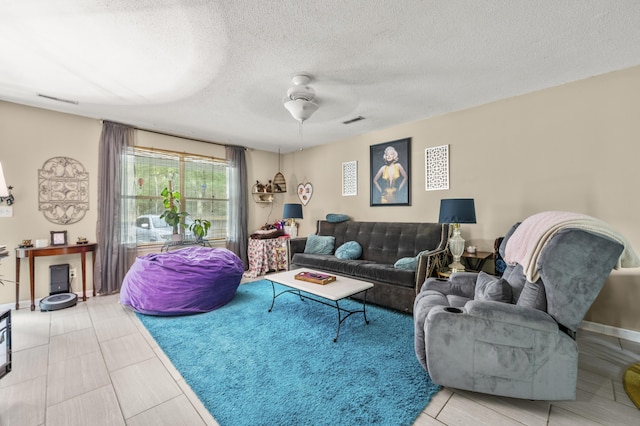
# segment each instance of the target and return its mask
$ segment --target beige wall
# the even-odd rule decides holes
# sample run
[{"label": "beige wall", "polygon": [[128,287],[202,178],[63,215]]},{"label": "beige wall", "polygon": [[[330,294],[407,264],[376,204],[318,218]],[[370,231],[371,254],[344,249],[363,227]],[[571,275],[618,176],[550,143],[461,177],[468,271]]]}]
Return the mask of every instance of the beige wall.
[{"label": "beige wall", "polygon": [[[375,132],[328,145],[283,155],[280,168],[287,180],[288,193],[276,196],[273,205],[249,204],[249,233],[267,222],[281,219],[283,202],[297,202],[294,186],[306,180],[314,185],[314,195],[304,210],[305,219],[299,221],[301,236],[315,231],[315,221],[330,213],[345,213],[358,220],[437,221],[440,198],[475,197],[478,223],[474,225],[463,225],[462,234],[467,241],[487,250],[514,223],[535,212],[554,209],[582,212],[602,219],[627,236],[636,250],[640,252],[640,237],[636,220],[640,202],[633,194],[639,146],[640,122],[636,117],[640,109],[640,68],[634,68],[450,114]],[[48,238],[49,231],[60,228],[47,221],[37,209],[37,171],[47,159],[56,156],[69,156],[83,163],[90,173],[91,207],[85,220],[67,227],[71,241],[81,235],[94,239],[97,201],[97,154],[101,124],[95,120],[0,102],[0,157],[9,183],[15,186],[16,201],[13,218],[0,218],[0,243],[12,248],[25,238]],[[412,205],[408,207],[369,207],[369,146],[406,137],[412,137]],[[640,313],[633,302],[640,299],[640,270],[614,271],[586,320],[640,332]],[[425,191],[424,149],[444,144],[450,145],[450,191]],[[221,147],[141,132],[137,132],[137,143],[141,145],[218,156],[224,155]],[[248,183],[271,180],[278,170],[278,155],[257,150],[247,150]],[[79,262],[73,257],[37,259],[36,297],[48,295],[48,264],[69,263],[79,269]],[[358,161],[358,196],[341,197],[341,162]],[[0,263],[0,277],[14,279],[14,254]],[[0,304],[14,301],[14,286],[0,286]],[[19,299],[28,300],[28,289],[24,284]],[[22,277],[28,276],[27,267],[22,265]]]},{"label": "beige wall", "polygon": [[[7,183],[14,186],[15,203],[13,207],[13,217],[0,217],[0,244],[5,244],[11,253],[10,257],[3,259],[0,265],[0,277],[13,281],[15,277],[15,260],[13,249],[24,239],[50,239],[50,230],[67,230],[69,241],[74,242],[80,235],[95,241],[95,227],[97,215],[97,183],[98,141],[101,130],[100,121],[7,103],[0,102],[0,157]],[[38,209],[38,171],[48,159],[60,156],[72,158],[80,162],[89,173],[90,199],[89,211],[81,221],[66,227],[49,222]],[[80,256],[76,255],[37,258],[36,263],[36,298],[49,295],[49,265],[67,263],[78,270],[78,278],[72,282],[73,291],[81,291],[80,270]],[[29,279],[28,260],[21,262],[21,277],[20,300],[25,301],[29,299]],[[15,303],[15,288],[13,283],[0,286],[0,304]],[[89,277],[92,272],[89,261]],[[91,289],[91,278],[87,281]],[[28,304],[20,306],[28,309]]]},{"label": "beige wall", "polygon": [[[95,242],[97,210],[98,146],[102,125],[99,120],[92,119],[4,102],[0,102],[0,158],[8,184],[14,186],[13,194],[16,198],[12,218],[0,217],[0,244],[7,245],[11,255],[0,262],[0,278],[13,281],[15,277],[15,258],[13,250],[23,239],[49,239],[51,230],[67,230],[69,241],[74,243],[78,236],[84,236]],[[74,225],[62,226],[49,222],[38,209],[37,172],[46,160],[58,156],[65,156],[78,160],[89,171],[90,191],[90,208],[84,219]],[[225,158],[225,148],[220,145],[199,142],[142,131],[135,133],[135,145],[161,149],[166,149]],[[247,153],[248,175],[249,182],[266,181],[273,178],[278,164],[277,154],[250,149]],[[36,260],[35,298],[40,298],[49,295],[49,265],[68,263],[80,273],[80,258],[76,255],[41,257]],[[254,229],[265,223],[269,216],[270,206],[258,206],[251,202],[249,206],[249,229]],[[21,261],[20,278],[21,283],[19,300],[24,302],[29,300],[29,280],[28,261]],[[0,287],[0,305],[13,305],[15,301],[15,286],[10,282]],[[281,216],[282,206],[282,196],[277,196],[273,207],[272,220],[277,211]],[[87,288],[90,295],[92,288],[92,268],[89,254]],[[81,282],[79,278],[72,282],[73,291],[81,291]],[[28,308],[28,304],[21,304],[22,308]]]},{"label": "beige wall", "polygon": [[[327,213],[345,213],[359,220],[437,221],[440,198],[472,197],[476,200],[477,224],[462,226],[463,238],[483,250],[490,250],[496,237],[503,235],[512,224],[536,212],[547,210],[563,210],[584,213],[606,221],[628,238],[636,251],[640,253],[640,237],[638,222],[640,199],[634,195],[638,171],[637,162],[640,157],[640,68],[634,68],[450,114],[400,126],[288,155],[285,162],[287,183],[294,186],[306,179],[314,185],[314,195],[304,212],[305,218],[300,221],[302,236],[315,231],[315,220],[324,218]],[[369,146],[408,137],[412,137],[411,180],[411,207],[369,207]],[[636,306],[640,296],[640,269],[614,271],[586,319],[613,326],[640,331],[640,311]],[[425,192],[424,149],[448,143],[450,152],[450,190]],[[358,161],[358,196],[341,197],[341,162]],[[295,194],[288,193],[286,197],[293,201]]]}]

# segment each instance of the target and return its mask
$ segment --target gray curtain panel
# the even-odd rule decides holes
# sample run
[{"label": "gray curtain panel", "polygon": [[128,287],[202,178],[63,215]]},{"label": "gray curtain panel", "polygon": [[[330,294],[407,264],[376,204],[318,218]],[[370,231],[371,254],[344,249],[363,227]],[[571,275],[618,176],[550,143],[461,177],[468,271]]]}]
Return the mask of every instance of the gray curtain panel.
[{"label": "gray curtain panel", "polygon": [[135,235],[129,236],[128,216],[128,204],[123,196],[127,194],[127,188],[129,180],[127,176],[127,156],[132,153],[134,142],[134,130],[130,126],[104,121],[99,146],[98,201],[98,216],[96,233],[98,246],[96,257],[94,273],[94,285],[98,294],[103,295],[119,291],[124,277],[135,259],[136,253]]},{"label": "gray curtain panel", "polygon": [[236,147],[228,146],[226,149],[226,158],[230,164],[229,206],[228,217],[228,229],[227,248],[239,256],[243,262],[245,270],[248,269],[248,257],[247,252],[248,246],[247,219],[248,197],[247,172],[246,168],[245,149],[242,147]]}]

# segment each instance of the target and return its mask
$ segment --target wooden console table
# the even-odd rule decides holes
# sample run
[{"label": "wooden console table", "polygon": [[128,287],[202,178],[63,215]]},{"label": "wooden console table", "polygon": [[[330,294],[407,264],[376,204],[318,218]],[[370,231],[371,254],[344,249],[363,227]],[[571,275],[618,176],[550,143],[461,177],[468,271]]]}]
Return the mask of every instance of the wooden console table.
[{"label": "wooden console table", "polygon": [[[32,247],[30,248],[16,248],[16,301],[15,310],[19,309],[20,264],[21,258],[28,258],[29,262],[30,278],[30,297],[31,303],[30,307],[31,311],[35,310],[34,294],[35,292],[35,257],[46,256],[54,256],[72,254],[81,254],[82,281],[83,295],[82,300],[86,302],[86,252],[92,252],[92,264],[95,268],[95,252],[97,247],[97,243],[89,243],[87,244],[82,244],[58,246],[51,246],[39,248]],[[93,297],[96,294],[94,286],[93,291]]]}]

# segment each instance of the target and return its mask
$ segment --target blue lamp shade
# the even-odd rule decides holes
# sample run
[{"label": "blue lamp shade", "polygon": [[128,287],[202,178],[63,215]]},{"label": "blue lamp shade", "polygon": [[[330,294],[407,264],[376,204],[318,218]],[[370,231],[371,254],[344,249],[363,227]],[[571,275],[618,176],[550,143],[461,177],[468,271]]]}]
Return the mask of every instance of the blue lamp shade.
[{"label": "blue lamp shade", "polygon": [[284,204],[283,219],[302,219],[303,217],[302,209],[302,205],[300,204]]},{"label": "blue lamp shade", "polygon": [[439,217],[439,223],[457,224],[464,223],[476,223],[476,219],[474,199],[466,198],[467,199],[460,198],[455,199],[442,199],[441,201]]}]

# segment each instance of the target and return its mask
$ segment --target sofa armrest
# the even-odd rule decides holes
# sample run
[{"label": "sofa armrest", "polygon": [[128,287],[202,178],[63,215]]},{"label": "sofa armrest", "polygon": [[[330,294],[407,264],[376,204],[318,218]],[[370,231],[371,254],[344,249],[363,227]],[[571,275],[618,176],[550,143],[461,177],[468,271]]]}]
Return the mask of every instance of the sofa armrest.
[{"label": "sofa armrest", "polygon": [[290,239],[289,243],[290,257],[293,257],[294,254],[299,253],[304,253],[307,237],[301,237],[297,238],[294,238]]},{"label": "sofa armrest", "polygon": [[445,245],[445,248],[437,250],[425,251],[419,256],[417,270],[416,270],[415,293],[418,294],[422,285],[428,277],[431,277],[435,271],[443,265],[446,260],[446,253],[447,249]]}]

